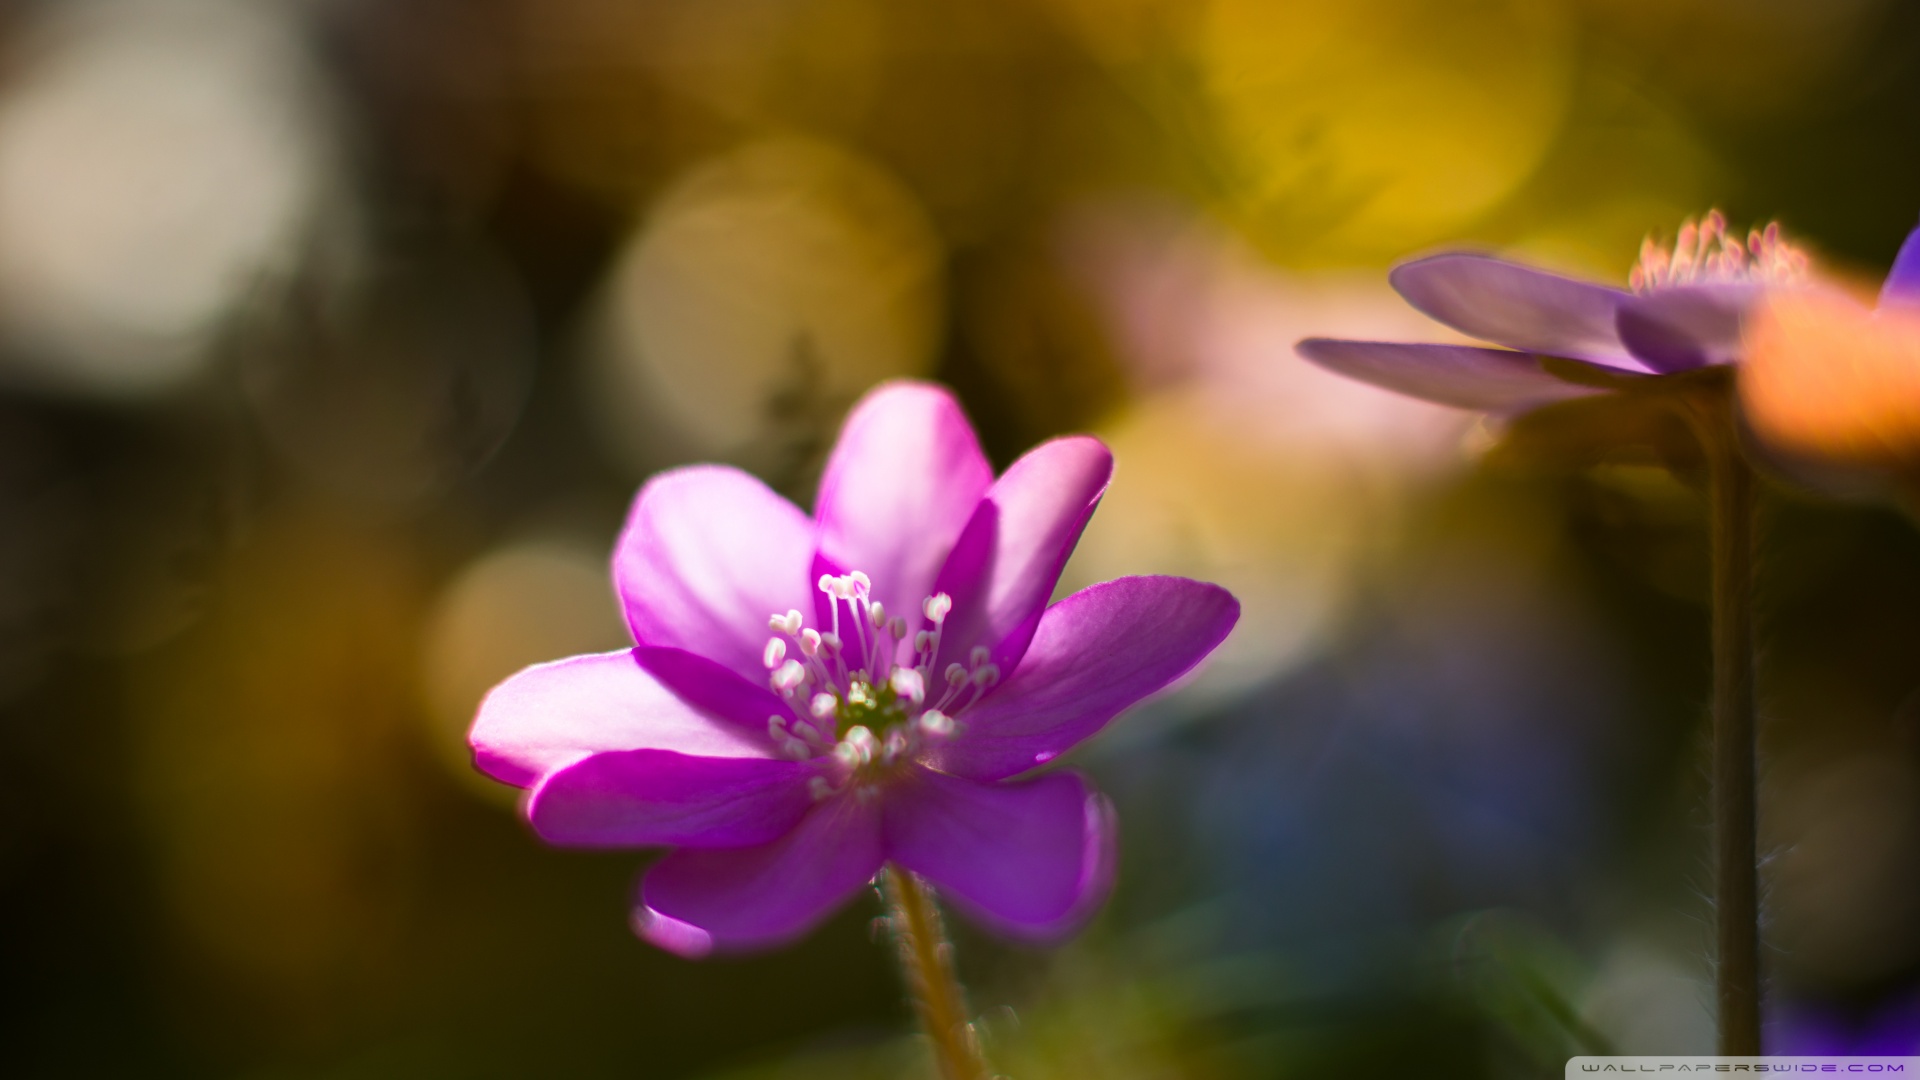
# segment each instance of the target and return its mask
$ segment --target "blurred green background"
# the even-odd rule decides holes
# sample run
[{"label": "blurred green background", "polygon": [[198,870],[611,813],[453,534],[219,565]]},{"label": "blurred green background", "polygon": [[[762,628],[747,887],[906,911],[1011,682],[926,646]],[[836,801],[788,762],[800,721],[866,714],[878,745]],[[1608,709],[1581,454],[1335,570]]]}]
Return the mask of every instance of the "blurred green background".
[{"label": "blurred green background", "polygon": [[[930,376],[956,387],[1000,466],[1052,433],[1093,430],[1118,454],[1116,484],[1069,570],[1069,585],[1158,570],[1222,581],[1246,603],[1241,628],[1198,680],[1131,715],[1077,757],[1118,802],[1124,854],[1117,896],[1082,939],[1054,953],[1006,947],[962,929],[959,955],[1001,1069],[1026,1078],[1382,1076],[1551,1077],[1578,1050],[1710,1051],[1702,711],[1706,692],[1703,524],[1698,493],[1640,456],[1565,463],[1497,453],[1488,424],[1335,379],[1292,357],[1298,337],[1442,338],[1384,285],[1393,258],[1460,243],[1622,281],[1642,238],[1716,205],[1740,225],[1776,219],[1840,272],[1878,273],[1920,214],[1920,7],[1889,0],[17,0],[0,3],[0,943],[7,1074],[322,1080],[465,1077],[894,1077],[924,1067],[868,902],[786,952],[688,964],[633,939],[625,908],[644,855],[544,849],[467,763],[463,730],[485,688],[523,664],[623,642],[603,563],[628,498],[650,471],[693,460],[736,461],[804,503],[843,409],[880,378]],[[1773,492],[1763,542],[1763,817],[1774,1031],[1818,1030],[1836,1051],[1876,1030],[1920,1053],[1920,537],[1891,513]]]}]

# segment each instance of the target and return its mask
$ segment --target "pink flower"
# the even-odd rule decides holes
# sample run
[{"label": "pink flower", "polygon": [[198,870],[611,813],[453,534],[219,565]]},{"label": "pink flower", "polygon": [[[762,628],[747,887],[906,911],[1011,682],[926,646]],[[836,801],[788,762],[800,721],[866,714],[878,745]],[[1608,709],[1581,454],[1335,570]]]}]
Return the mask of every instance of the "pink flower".
[{"label": "pink flower", "polygon": [[1008,935],[1045,941],[1072,931],[1101,903],[1113,877],[1113,820],[1108,804],[1075,772],[1028,775],[1095,733],[1122,710],[1188,672],[1227,636],[1239,614],[1235,598],[1216,586],[1173,577],[1119,578],[1047,605],[1060,571],[1111,477],[1111,454],[1092,437],[1065,437],[1035,448],[996,480],[957,402],[937,386],[893,382],[874,391],[852,411],[828,464],[812,519],[745,472],[703,465],[658,475],[640,491],[613,557],[613,577],[637,648],[534,666],[501,683],[483,702],[469,737],[481,770],[527,791],[525,816],[546,842],[585,847],[674,847],[642,879],[633,923],[646,939],[684,955],[775,946],[802,935],[863,888],[888,861],[926,878],[959,910]]}]

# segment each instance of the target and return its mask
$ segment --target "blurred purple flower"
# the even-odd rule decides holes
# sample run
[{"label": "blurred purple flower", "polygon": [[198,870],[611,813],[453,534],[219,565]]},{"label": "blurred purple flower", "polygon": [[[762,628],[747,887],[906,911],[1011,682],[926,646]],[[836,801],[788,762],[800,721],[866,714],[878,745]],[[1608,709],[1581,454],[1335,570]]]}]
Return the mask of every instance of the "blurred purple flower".
[{"label": "blurred purple flower", "polygon": [[469,733],[479,769],[528,792],[524,813],[543,840],[573,847],[676,847],[645,874],[633,921],[646,939],[684,955],[772,946],[802,935],[864,886],[888,861],[929,879],[954,906],[1004,934],[1041,941],[1070,932],[1099,905],[1113,879],[1113,826],[1109,805],[1074,772],[1023,778],[1099,730],[1119,712],[1189,671],[1225,638],[1239,615],[1236,599],[1216,586],[1174,577],[1129,577],[1090,587],[1048,607],[1058,576],[1111,477],[1111,454],[1092,437],[1064,437],[1035,448],[996,480],[958,403],[937,386],[897,382],[874,391],[852,411],[825,470],[813,519],[742,471],[709,465],[658,475],[640,491],[613,557],[614,582],[638,648],[535,665],[493,689]]},{"label": "blurred purple flower", "polygon": [[1767,1026],[1766,1049],[1769,1054],[1797,1056],[1828,1055],[1901,1056],[1920,1054],[1920,993],[1906,991],[1887,998],[1865,1013],[1833,1005],[1789,1000],[1773,1008]]},{"label": "blurred purple flower", "polygon": [[[1309,338],[1295,346],[1301,356],[1328,369],[1421,399],[1462,408],[1511,413],[1570,398],[1604,392],[1603,386],[1562,378],[1588,368],[1599,385],[1611,378],[1663,375],[1737,361],[1744,316],[1770,285],[1801,280],[1806,274],[1806,256],[1781,238],[1777,224],[1752,232],[1744,243],[1727,232],[1724,218],[1716,211],[1682,226],[1672,252],[1647,240],[1626,289],[1573,279],[1490,256],[1466,253],[1443,253],[1400,264],[1389,273],[1390,284],[1415,308],[1450,327],[1506,348],[1429,343],[1399,343]],[[1565,361],[1558,375],[1542,367],[1541,357]]]}]

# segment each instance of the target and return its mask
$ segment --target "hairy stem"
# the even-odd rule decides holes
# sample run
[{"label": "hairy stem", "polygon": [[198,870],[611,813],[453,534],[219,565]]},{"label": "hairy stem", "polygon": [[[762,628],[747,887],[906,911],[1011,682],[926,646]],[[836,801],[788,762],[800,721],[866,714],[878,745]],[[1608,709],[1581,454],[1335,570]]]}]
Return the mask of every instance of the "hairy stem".
[{"label": "hairy stem", "polygon": [[905,983],[914,1002],[921,1025],[930,1040],[942,1080],[989,1080],[990,1075],[968,1013],[964,990],[954,971],[952,945],[946,938],[939,910],[924,885],[912,873],[890,864],[883,871],[884,888],[890,911],[889,921]]},{"label": "hairy stem", "polygon": [[1707,461],[1711,507],[1712,597],[1712,798],[1717,947],[1717,989],[1720,1054],[1749,1056],[1761,1054],[1756,788],[1755,637],[1752,599],[1755,498],[1755,478],[1738,445],[1725,395],[1697,401],[1690,414]]}]

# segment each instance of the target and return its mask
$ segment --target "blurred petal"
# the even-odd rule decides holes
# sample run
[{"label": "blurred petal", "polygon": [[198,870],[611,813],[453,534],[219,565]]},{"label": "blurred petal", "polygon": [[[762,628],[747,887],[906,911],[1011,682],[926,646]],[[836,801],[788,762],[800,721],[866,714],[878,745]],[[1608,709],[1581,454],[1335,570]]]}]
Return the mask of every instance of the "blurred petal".
[{"label": "blurred petal", "polygon": [[793,719],[794,715],[787,702],[771,690],[765,680],[751,682],[727,667],[684,650],[642,646],[632,651],[639,665],[685,702],[716,717],[739,724],[751,731],[764,731],[771,716]]},{"label": "blurred petal", "polygon": [[972,646],[986,645],[1003,672],[1012,670],[1025,650],[1067,559],[1112,476],[1112,455],[1098,439],[1073,435],[1040,445],[1014,463],[998,480],[978,506],[940,572],[935,588],[954,599],[935,670],[966,657]]},{"label": "blurred petal", "polygon": [[1920,306],[1920,227],[1912,231],[1904,242],[1883,284],[1879,299],[1880,306]]},{"label": "blurred petal", "polygon": [[814,512],[820,528],[820,553],[842,570],[860,569],[872,579],[872,594],[892,613],[910,615],[930,592],[942,563],[993,480],[992,471],[960,406],[946,390],[929,384],[896,381],[869,393],[849,416],[825,470]]},{"label": "blurred petal", "polygon": [[1739,359],[1742,324],[1746,313],[1763,293],[1759,286],[1733,284],[1671,287],[1623,300],[1618,315],[1619,336],[1634,356],[1655,372],[1676,372],[1714,364],[1729,364]]},{"label": "blurred petal", "polygon": [[769,635],[769,615],[812,606],[808,577],[814,546],[814,526],[800,510],[746,473],[722,466],[696,466],[661,474],[646,484],[637,497],[614,553],[614,579],[631,629],[638,644],[682,649],[713,659],[751,680],[764,677],[761,654]]},{"label": "blurred petal", "polygon": [[1569,384],[1544,372],[1531,354],[1501,349],[1426,343],[1394,343],[1308,338],[1295,345],[1298,355],[1329,370],[1422,400],[1467,409],[1502,411],[1525,408],[1595,393],[1596,389]]},{"label": "blurred petal", "polygon": [[943,895],[970,915],[1005,934],[1035,940],[1054,939],[1077,928],[1104,899],[1113,881],[1113,823],[1109,805],[1075,773],[1057,773],[1030,782],[985,784],[915,768],[911,777],[887,791],[884,831],[887,858],[935,883]]},{"label": "blurred petal", "polygon": [[1457,253],[1431,256],[1396,266],[1389,274],[1389,282],[1416,310],[1470,335],[1515,349],[1639,370],[1618,338],[1615,319],[1618,305],[1631,295],[1623,290],[1572,279],[1489,256]]},{"label": "blurred petal", "polygon": [[846,795],[819,802],[789,834],[769,844],[739,849],[682,849],[669,854],[648,871],[641,885],[641,906],[635,921],[643,935],[666,948],[691,936],[682,928],[689,925],[708,935],[710,947],[728,951],[776,946],[804,934],[870,881],[882,865],[879,801]]},{"label": "blurred petal", "polygon": [[931,764],[943,771],[978,780],[1002,779],[1047,763],[1096,732],[1121,711],[1188,672],[1225,639],[1239,616],[1239,603],[1224,589],[1182,577],[1126,577],[1080,591],[1047,609],[1028,651],[1008,680],[962,717],[962,733],[934,753]]},{"label": "blurred petal", "polygon": [[1845,466],[1886,466],[1920,461],[1920,313],[1901,305],[1872,313],[1841,293],[1803,291],[1773,295],[1751,321],[1739,387],[1745,415],[1759,439],[1777,449]]},{"label": "blurred petal", "polygon": [[494,688],[483,701],[469,735],[477,766],[494,779],[526,788],[545,775],[602,751],[656,749],[715,758],[762,758],[772,756],[765,736],[708,716],[683,701],[640,667],[628,651],[574,657],[527,668]]},{"label": "blurred petal", "polygon": [[531,793],[526,814],[539,837],[553,844],[594,847],[677,845],[696,847],[735,847],[767,843],[789,832],[814,803],[806,783],[818,768],[800,762],[754,758],[710,758],[651,749],[600,753],[551,774]]}]

